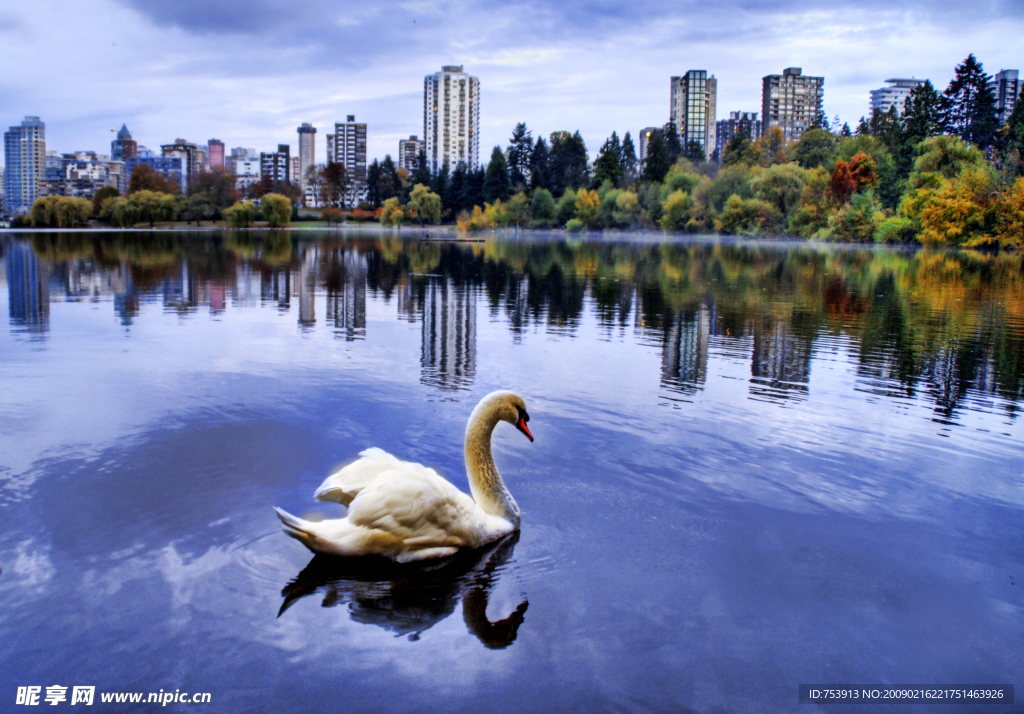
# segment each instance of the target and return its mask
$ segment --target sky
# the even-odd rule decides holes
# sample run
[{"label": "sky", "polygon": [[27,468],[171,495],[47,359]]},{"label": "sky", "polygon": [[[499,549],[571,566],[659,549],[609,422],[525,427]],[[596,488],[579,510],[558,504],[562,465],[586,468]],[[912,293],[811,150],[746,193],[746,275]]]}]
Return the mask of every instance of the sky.
[{"label": "sky", "polygon": [[1024,69],[1024,0],[978,1],[821,3],[804,0],[727,0],[720,2],[653,0],[637,5],[601,0],[505,0],[334,2],[323,0],[37,0],[31,3],[0,0],[0,126],[18,125],[25,115],[38,115],[45,123],[48,150],[109,152],[113,134],[124,122],[140,144],[156,150],[180,137],[201,145],[215,137],[228,145],[272,151],[282,142],[297,148],[296,128],[305,121],[315,125],[317,162],[325,160],[326,134],[349,114],[368,124],[369,158],[397,157],[399,139],[423,134],[423,78],[447,64],[461,64],[481,82],[481,160],[486,162],[494,145],[505,147],[516,123],[525,122],[535,138],[560,130],[581,131],[592,158],[614,129],[620,136],[669,121],[669,77],[702,68],[718,78],[717,115],[722,120],[732,111],[761,111],[761,78],[792,66],[825,79],[824,112],[853,125],[868,111],[869,92],[893,77],[929,78],[941,90],[947,86],[957,65],[973,52],[991,75],[1001,69]]}]

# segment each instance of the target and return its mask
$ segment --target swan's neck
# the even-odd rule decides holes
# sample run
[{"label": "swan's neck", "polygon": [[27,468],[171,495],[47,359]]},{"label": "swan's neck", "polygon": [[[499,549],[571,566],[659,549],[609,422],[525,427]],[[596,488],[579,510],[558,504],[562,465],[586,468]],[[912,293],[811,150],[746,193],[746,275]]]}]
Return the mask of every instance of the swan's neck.
[{"label": "swan's neck", "polygon": [[491,435],[499,420],[495,414],[483,412],[478,408],[472,415],[466,432],[465,449],[465,458],[469,483],[474,500],[487,513],[505,518],[518,527],[520,520],[520,510],[502,480],[493,459],[491,449]]}]

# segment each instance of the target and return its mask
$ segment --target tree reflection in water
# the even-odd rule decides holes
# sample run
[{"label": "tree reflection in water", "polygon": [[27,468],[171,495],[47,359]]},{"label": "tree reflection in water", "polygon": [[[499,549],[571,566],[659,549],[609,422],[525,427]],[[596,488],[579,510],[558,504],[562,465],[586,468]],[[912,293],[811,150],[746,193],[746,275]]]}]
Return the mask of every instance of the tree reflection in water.
[{"label": "tree reflection in water", "polygon": [[520,533],[516,532],[483,548],[463,552],[437,563],[399,565],[383,559],[358,558],[344,559],[317,554],[298,575],[282,589],[284,599],[278,614],[278,618],[302,598],[323,590],[323,608],[347,603],[350,616],[356,622],[375,625],[415,642],[422,633],[451,615],[461,599],[464,618],[468,630],[490,649],[503,649],[514,643],[528,607],[525,597],[513,612],[502,620],[491,622],[485,614],[490,594],[512,554]]}]

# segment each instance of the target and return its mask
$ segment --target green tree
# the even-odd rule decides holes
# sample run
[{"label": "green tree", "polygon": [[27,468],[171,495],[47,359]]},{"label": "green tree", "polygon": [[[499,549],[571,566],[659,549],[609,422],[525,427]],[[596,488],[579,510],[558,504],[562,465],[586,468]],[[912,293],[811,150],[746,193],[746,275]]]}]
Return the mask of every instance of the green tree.
[{"label": "green tree", "polygon": [[971,53],[966,60],[955,68],[955,76],[942,96],[941,103],[944,119],[944,128],[947,133],[957,136],[967,143],[974,144],[984,150],[993,144],[999,127],[994,93],[989,83],[990,78],[984,71],[982,64]]},{"label": "green tree", "polygon": [[836,137],[829,131],[822,129],[814,128],[804,131],[792,149],[791,158],[804,168],[809,169],[827,165],[831,163],[836,142]]},{"label": "green tree", "polygon": [[99,217],[102,210],[103,203],[110,198],[115,198],[120,196],[118,189],[112,186],[104,186],[97,190],[93,197],[91,202],[92,210],[92,216]]},{"label": "green tree", "polygon": [[115,227],[126,228],[130,228],[139,220],[138,213],[135,206],[126,197],[117,197],[112,199],[108,206],[111,222]]},{"label": "green tree", "polygon": [[622,175],[620,181],[620,187],[632,186],[636,181],[638,177],[638,162],[636,148],[629,132],[627,131],[622,141],[620,152],[620,166],[622,170]]},{"label": "green tree", "polygon": [[666,231],[682,231],[689,220],[692,203],[691,197],[685,192],[681,190],[675,190],[666,199],[663,204],[663,214],[661,220],[661,226]]},{"label": "green tree", "polygon": [[426,223],[435,224],[439,223],[441,218],[441,201],[440,196],[433,192],[425,185],[421,184],[417,184],[411,191],[408,207],[413,209],[419,217],[421,226],[425,225]]},{"label": "green tree", "polygon": [[428,184],[430,188],[440,199],[442,213],[446,203],[450,202],[450,189],[451,180],[448,163],[446,160],[437,172],[433,176]]},{"label": "green tree", "polygon": [[410,180],[413,185],[421,184],[426,185],[431,185],[431,172],[425,150],[421,149],[417,155],[416,168]]},{"label": "green tree", "polygon": [[508,216],[509,224],[517,227],[529,225],[532,218],[530,200],[524,192],[518,192],[512,196],[506,205],[506,211]]},{"label": "green tree", "polygon": [[588,153],[583,139],[578,130],[572,136],[567,132],[553,132],[550,137],[549,179],[550,183],[547,187],[557,196],[570,187],[576,189],[588,185]]},{"label": "green tree", "polygon": [[549,189],[550,169],[549,164],[550,160],[548,147],[543,137],[539,137],[536,141],[531,152],[529,168],[530,182],[530,189],[535,191],[540,188]]},{"label": "green tree", "polygon": [[543,227],[547,227],[553,222],[556,217],[556,204],[550,191],[544,188],[539,188],[534,191],[531,204],[531,213],[534,221]]},{"label": "green tree", "polygon": [[366,197],[367,203],[374,208],[379,207],[383,200],[380,194],[381,165],[375,158],[367,168],[366,183],[367,190]]},{"label": "green tree", "polygon": [[641,176],[642,181],[654,183],[661,183],[675,161],[670,159],[670,153],[665,143],[664,130],[655,128],[651,131],[647,140],[646,151]]},{"label": "green tree", "polygon": [[395,165],[389,153],[380,164],[380,174],[378,178],[377,185],[379,198],[383,201],[393,197],[398,197],[402,189],[402,183]]},{"label": "green tree", "polygon": [[682,156],[691,162],[698,163],[705,161],[706,159],[704,148],[701,143],[695,140],[692,140],[686,144],[682,153]]},{"label": "green tree", "polygon": [[291,218],[292,214],[292,201],[286,196],[274,193],[264,195],[261,199],[260,207],[264,218],[267,222],[269,227],[275,228],[287,224]]},{"label": "green tree", "polygon": [[670,166],[675,164],[679,157],[683,155],[683,141],[674,122],[670,121],[663,127],[663,132],[668,161]]},{"label": "green tree", "polygon": [[259,214],[259,208],[251,201],[244,201],[235,204],[223,211],[224,218],[228,221],[229,225],[235,228],[248,228],[251,223],[255,222]]},{"label": "green tree", "polygon": [[606,180],[614,186],[618,185],[622,177],[623,170],[621,164],[621,146],[617,133],[614,131],[602,146],[598,156],[594,163],[594,175],[592,185],[599,188]]},{"label": "green tree", "polygon": [[451,174],[446,194],[440,194],[442,199],[442,215],[456,215],[463,210],[472,211],[472,204],[466,206],[464,202],[466,190],[467,170],[464,162],[458,162]]},{"label": "green tree", "polygon": [[201,225],[201,220],[211,220],[218,214],[218,209],[207,193],[191,193],[187,196],[180,196],[176,199],[175,211],[177,219],[189,223],[195,220],[197,227]]},{"label": "green tree", "polygon": [[486,170],[486,176],[484,186],[484,200],[493,204],[496,200],[507,201],[512,194],[512,185],[509,178],[508,166],[503,152],[500,147],[495,146],[489,163]]},{"label": "green tree", "polygon": [[134,210],[137,220],[149,223],[151,229],[155,227],[155,221],[170,220],[173,215],[175,207],[174,195],[146,190],[141,190],[131,194],[128,199]]},{"label": "green tree", "polygon": [[507,162],[512,185],[517,189],[521,186],[526,187],[529,182],[531,157],[533,146],[532,134],[527,128],[525,123],[521,122],[515,126],[507,151]]},{"label": "green tree", "polygon": [[562,195],[558,201],[556,207],[556,216],[555,223],[562,226],[566,225],[568,221],[576,217],[576,191],[569,187]]}]

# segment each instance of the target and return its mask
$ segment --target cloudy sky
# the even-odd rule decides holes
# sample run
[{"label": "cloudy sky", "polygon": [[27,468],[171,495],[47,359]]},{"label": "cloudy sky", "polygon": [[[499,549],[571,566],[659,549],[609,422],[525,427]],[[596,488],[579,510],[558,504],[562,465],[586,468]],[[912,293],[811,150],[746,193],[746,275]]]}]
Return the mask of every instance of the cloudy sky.
[{"label": "cloudy sky", "polygon": [[481,80],[482,159],[496,143],[505,146],[515,124],[524,120],[535,136],[580,129],[593,156],[612,129],[622,134],[668,121],[670,76],[704,68],[719,78],[718,118],[734,110],[760,111],[761,77],[794,65],[825,78],[825,111],[853,124],[867,110],[868,92],[893,77],[928,77],[941,89],[947,85],[957,64],[973,51],[990,74],[1004,68],[1024,70],[1024,0],[908,2],[873,0],[837,4],[799,0],[730,0],[714,2],[654,0],[630,5],[599,0],[568,0],[558,3],[483,0],[350,2],[273,0],[0,0],[0,126],[16,125],[26,115],[39,115],[47,125],[47,149],[108,151],[113,132],[125,122],[139,143],[154,148],[180,137],[200,144],[217,137],[229,145],[270,151],[279,143],[297,144],[296,127],[306,121],[317,127],[317,161],[325,159],[325,132],[349,113],[368,123],[371,158],[397,153],[398,139],[423,132],[422,105],[423,77],[446,64],[460,64]]}]

